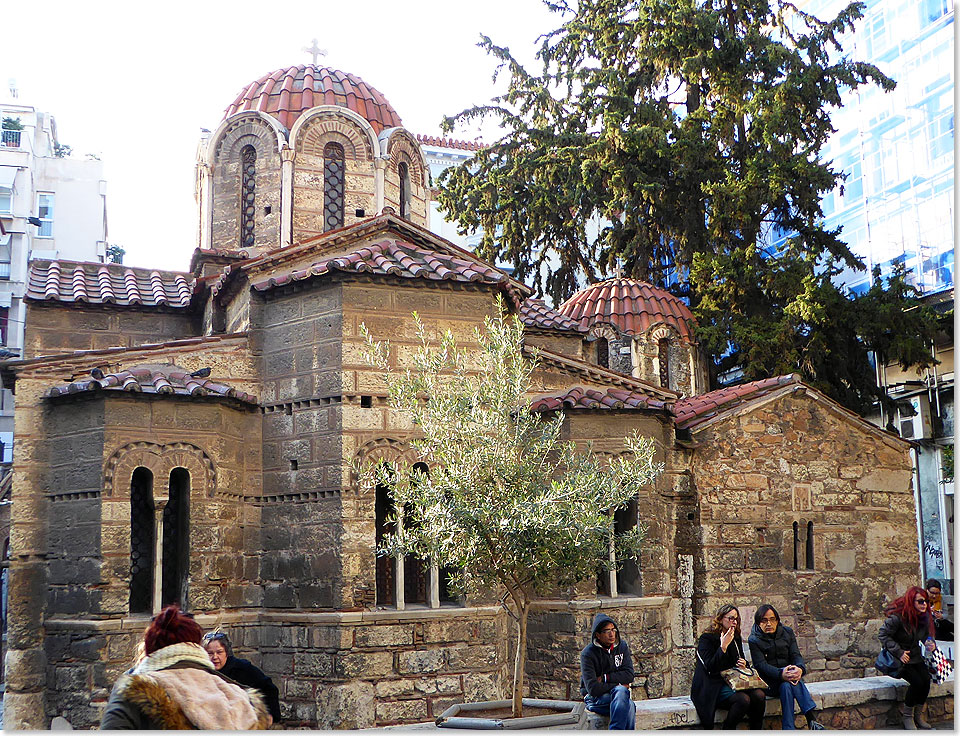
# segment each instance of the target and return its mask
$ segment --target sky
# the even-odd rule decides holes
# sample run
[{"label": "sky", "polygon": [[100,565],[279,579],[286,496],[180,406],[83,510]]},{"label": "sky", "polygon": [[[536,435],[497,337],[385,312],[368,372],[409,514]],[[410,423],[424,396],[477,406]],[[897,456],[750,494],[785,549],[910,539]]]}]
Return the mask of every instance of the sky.
[{"label": "sky", "polygon": [[[488,101],[497,91],[491,79],[497,63],[476,45],[482,33],[511,49],[524,64],[532,62],[538,36],[558,25],[560,20],[538,0],[413,0],[403,3],[375,0],[361,2],[208,0],[154,4],[100,0],[89,3],[55,0],[43,4],[43,14],[20,7],[31,18],[4,35],[0,48],[0,88],[5,95],[9,79],[16,80],[19,102],[55,116],[60,143],[71,145],[75,158],[96,153],[104,163],[107,192],[108,241],[126,249],[124,264],[185,271],[196,244],[195,161],[201,128],[216,129],[228,104],[252,81],[279,68],[311,61],[303,50],[314,38],[327,53],[318,63],[358,75],[386,96],[411,132],[439,136],[442,117]],[[473,139],[478,131],[457,131],[451,137]]]}]

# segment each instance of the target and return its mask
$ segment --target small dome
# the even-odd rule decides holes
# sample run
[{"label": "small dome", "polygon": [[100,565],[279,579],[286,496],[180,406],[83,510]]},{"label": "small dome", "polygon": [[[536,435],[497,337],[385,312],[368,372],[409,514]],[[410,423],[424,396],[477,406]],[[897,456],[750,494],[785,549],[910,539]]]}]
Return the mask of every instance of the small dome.
[{"label": "small dome", "polygon": [[643,281],[621,278],[615,278],[592,284],[577,292],[556,310],[576,321],[582,329],[588,329],[594,324],[600,322],[610,323],[625,334],[634,335],[641,333],[658,323],[665,323],[675,328],[684,340],[693,341],[696,322],[688,306],[680,299]]},{"label": "small dome", "polygon": [[384,129],[403,125],[399,115],[380,92],[356,76],[336,70],[309,64],[277,70],[247,85],[226,109],[224,118],[239,112],[255,110],[270,114],[289,130],[303,112],[320,105],[338,105],[354,111],[370,123],[378,136]]}]

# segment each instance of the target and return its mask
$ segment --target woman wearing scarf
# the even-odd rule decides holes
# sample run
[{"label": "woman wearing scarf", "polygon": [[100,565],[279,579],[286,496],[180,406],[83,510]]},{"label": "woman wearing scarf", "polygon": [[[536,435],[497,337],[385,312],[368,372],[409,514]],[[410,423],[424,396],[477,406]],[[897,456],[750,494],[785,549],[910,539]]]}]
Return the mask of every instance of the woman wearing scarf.
[{"label": "woman wearing scarf", "polygon": [[902,662],[898,677],[907,681],[909,686],[906,692],[902,714],[904,729],[912,730],[933,728],[923,719],[923,709],[930,689],[931,677],[922,655],[920,641],[924,641],[925,648],[929,651],[935,650],[933,618],[929,612],[929,599],[926,589],[914,585],[902,596],[894,601],[885,611],[887,617],[878,634],[878,638],[885,649]]},{"label": "woman wearing scarf", "polygon": [[176,605],[170,605],[154,617],[144,633],[143,646],[144,657],[117,681],[101,720],[100,730],[166,730],[170,729],[237,730],[266,729],[270,718],[260,693],[243,687],[217,672],[201,644],[202,630],[192,618],[181,613]]}]

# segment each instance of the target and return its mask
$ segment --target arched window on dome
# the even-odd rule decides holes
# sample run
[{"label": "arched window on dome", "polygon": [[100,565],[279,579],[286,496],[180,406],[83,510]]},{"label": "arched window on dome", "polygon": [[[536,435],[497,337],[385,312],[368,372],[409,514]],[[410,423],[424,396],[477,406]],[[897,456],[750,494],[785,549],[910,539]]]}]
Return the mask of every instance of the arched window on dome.
[{"label": "arched window on dome", "polygon": [[256,150],[252,145],[242,147],[241,154],[240,221],[240,248],[252,248],[255,243],[255,193],[256,165]]},{"label": "arched window on dome", "polygon": [[324,232],[342,227],[344,223],[344,199],[345,159],[343,146],[338,143],[326,143],[324,150]]},{"label": "arched window on dome", "polygon": [[658,367],[661,387],[670,389],[669,345],[669,340],[665,337],[658,340]]},{"label": "arched window on dome", "polygon": [[596,343],[597,364],[602,367],[609,368],[609,343],[608,339],[604,337],[599,337]]},{"label": "arched window on dome", "polygon": [[405,162],[399,162],[398,167],[400,198],[399,206],[401,218],[409,219],[410,215],[410,209],[411,187],[409,165]]}]

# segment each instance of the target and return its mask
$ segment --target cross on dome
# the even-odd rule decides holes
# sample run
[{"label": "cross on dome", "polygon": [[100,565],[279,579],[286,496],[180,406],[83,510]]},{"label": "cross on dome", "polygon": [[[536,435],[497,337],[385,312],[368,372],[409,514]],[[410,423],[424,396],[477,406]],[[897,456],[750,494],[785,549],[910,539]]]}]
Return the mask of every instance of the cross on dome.
[{"label": "cross on dome", "polygon": [[314,38],[310,47],[303,47],[302,51],[312,55],[312,62],[315,67],[319,57],[327,55],[327,50],[319,48],[317,39]]}]

